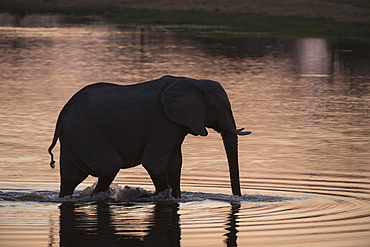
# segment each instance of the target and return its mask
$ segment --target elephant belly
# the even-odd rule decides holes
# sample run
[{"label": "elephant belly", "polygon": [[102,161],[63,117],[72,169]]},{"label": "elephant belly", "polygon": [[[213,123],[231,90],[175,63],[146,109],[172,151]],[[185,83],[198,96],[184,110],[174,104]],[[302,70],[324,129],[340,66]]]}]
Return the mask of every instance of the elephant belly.
[{"label": "elephant belly", "polygon": [[131,141],[131,144],[127,144],[123,146],[120,145],[116,146],[115,144],[116,151],[118,152],[122,159],[122,164],[121,169],[130,168],[141,164],[141,156],[144,148],[144,144],[140,145],[137,143],[132,143]]}]

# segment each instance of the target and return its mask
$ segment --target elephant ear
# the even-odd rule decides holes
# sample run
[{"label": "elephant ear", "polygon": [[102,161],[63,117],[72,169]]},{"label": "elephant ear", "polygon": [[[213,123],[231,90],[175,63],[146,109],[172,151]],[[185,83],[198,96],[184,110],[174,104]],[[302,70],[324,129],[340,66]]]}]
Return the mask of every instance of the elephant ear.
[{"label": "elephant ear", "polygon": [[170,120],[188,127],[191,129],[191,134],[205,136],[207,136],[208,132],[205,128],[206,108],[204,102],[204,98],[203,93],[196,84],[197,81],[194,81],[186,79],[179,79],[167,87],[162,94],[161,98],[161,102],[163,106],[165,113]]}]

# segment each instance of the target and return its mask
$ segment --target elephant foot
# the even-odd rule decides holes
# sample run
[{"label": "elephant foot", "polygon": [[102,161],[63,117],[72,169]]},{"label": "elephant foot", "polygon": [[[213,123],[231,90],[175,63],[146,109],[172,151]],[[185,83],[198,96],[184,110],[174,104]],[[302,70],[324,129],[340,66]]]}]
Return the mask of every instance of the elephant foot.
[{"label": "elephant foot", "polygon": [[157,193],[156,193],[158,197],[158,198],[163,199],[175,199],[172,196],[172,190],[173,189],[169,188],[167,189],[166,189]]},{"label": "elephant foot", "polygon": [[181,198],[181,191],[179,190],[173,190],[172,192],[172,196],[177,199]]},{"label": "elephant foot", "polygon": [[59,198],[66,198],[70,197],[71,199],[73,192],[68,191],[68,192],[62,190],[62,191],[59,192]]}]

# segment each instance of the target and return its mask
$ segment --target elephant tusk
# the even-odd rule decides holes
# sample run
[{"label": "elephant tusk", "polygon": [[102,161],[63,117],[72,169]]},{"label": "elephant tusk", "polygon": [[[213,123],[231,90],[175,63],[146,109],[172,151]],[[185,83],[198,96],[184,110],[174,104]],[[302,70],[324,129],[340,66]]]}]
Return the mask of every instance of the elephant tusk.
[{"label": "elephant tusk", "polygon": [[244,128],[240,128],[242,129],[235,129],[231,130],[231,132],[237,135],[248,135],[252,133],[253,132],[248,131],[244,131],[243,133]]}]

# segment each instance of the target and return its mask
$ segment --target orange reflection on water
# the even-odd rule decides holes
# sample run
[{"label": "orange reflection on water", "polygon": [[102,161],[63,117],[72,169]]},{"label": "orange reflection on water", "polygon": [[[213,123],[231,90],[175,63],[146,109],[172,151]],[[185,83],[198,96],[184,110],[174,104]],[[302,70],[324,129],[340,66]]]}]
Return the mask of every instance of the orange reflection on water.
[{"label": "orange reflection on water", "polygon": [[[230,44],[211,39],[194,37],[162,29],[134,28],[119,28],[108,25],[62,25],[57,19],[48,28],[32,27],[0,27],[0,77],[0,190],[12,191],[59,190],[59,168],[49,169],[49,157],[46,150],[50,143],[59,111],[71,96],[85,85],[99,81],[129,84],[150,80],[168,74],[220,81],[228,93],[238,126],[253,131],[252,135],[239,138],[239,149],[242,192],[248,194],[261,193],[308,197],[312,200],[243,204],[237,209],[225,202],[206,201],[179,205],[179,209],[164,208],[164,212],[178,219],[171,223],[181,228],[181,244],[188,247],[201,242],[203,246],[226,245],[227,241],[235,241],[240,245],[266,245],[282,242],[286,245],[308,244],[349,245],[366,243],[369,239],[369,159],[369,77],[369,57],[361,46],[350,44],[352,52],[342,52],[349,49],[346,42],[332,42],[322,39],[306,39],[248,38],[235,40]],[[114,205],[99,212],[96,205],[80,204],[70,211],[62,211],[54,204],[48,206],[15,201],[14,205],[1,202],[0,240],[16,245],[58,245],[60,238],[68,237],[70,233],[59,235],[61,221],[74,218],[82,228],[87,228],[96,234],[100,225],[98,218],[110,232],[109,237],[132,237],[141,241],[150,235],[150,229],[158,230],[163,207],[151,205],[136,205],[132,206]],[[220,136],[211,130],[208,137],[187,137],[183,146],[184,161],[182,179],[182,190],[230,194],[228,167]],[[153,189],[151,181],[142,166],[120,171],[115,183]],[[91,184],[97,179],[89,178],[79,189]]]}]

